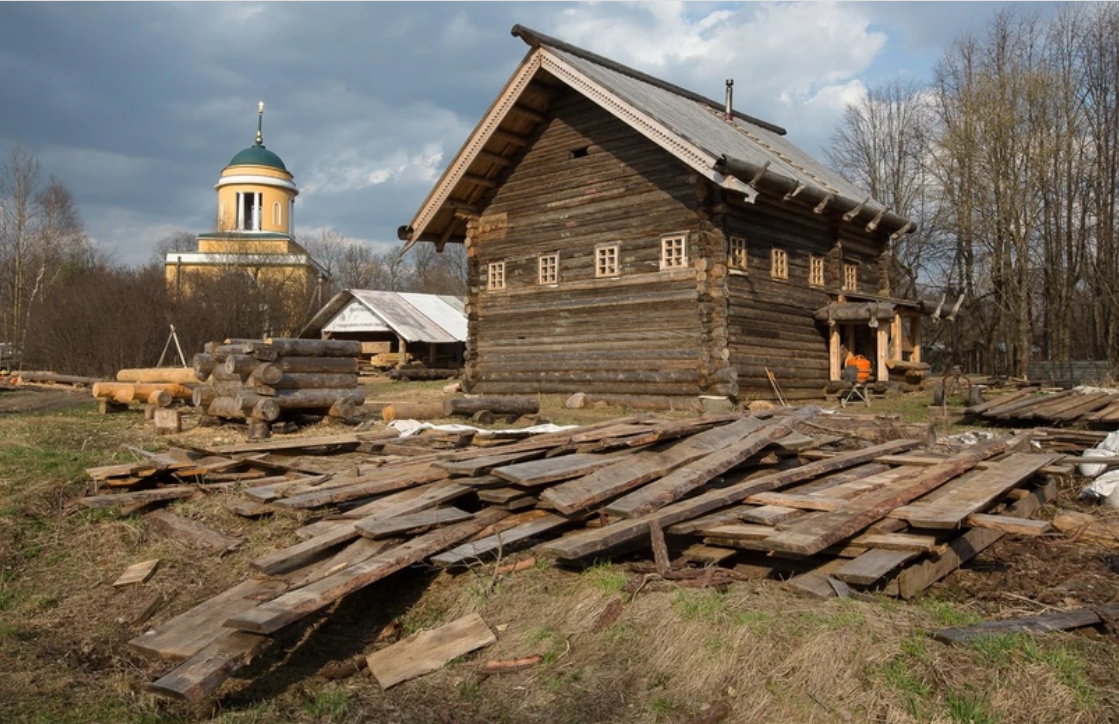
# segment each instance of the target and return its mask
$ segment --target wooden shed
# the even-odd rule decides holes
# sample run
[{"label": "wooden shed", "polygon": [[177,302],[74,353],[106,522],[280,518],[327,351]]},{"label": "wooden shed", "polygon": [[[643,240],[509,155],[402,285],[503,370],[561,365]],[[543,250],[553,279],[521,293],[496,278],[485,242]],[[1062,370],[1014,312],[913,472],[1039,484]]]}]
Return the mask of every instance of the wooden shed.
[{"label": "wooden shed", "polygon": [[355,340],[363,343],[363,356],[392,355],[400,364],[412,358],[434,368],[458,368],[462,366],[467,327],[462,299],[455,296],[373,290],[349,289],[338,292],[304,327],[299,336],[305,338]]},{"label": "wooden shed", "polygon": [[820,398],[831,381],[839,380],[849,353],[870,358],[876,380],[889,380],[892,367],[920,367],[920,318],[933,310],[920,302],[892,298],[884,263],[891,240],[914,229],[914,223],[897,215],[788,142],[783,129],[734,110],[728,81],[725,102],[717,102],[527,28],[515,26],[511,32],[531,46],[526,56],[409,223],[398,230],[406,249],[419,242],[466,244],[469,265],[468,332],[464,383],[471,392],[492,394],[588,392],[600,396],[721,396],[741,400],[774,397],[770,373],[787,399]]}]

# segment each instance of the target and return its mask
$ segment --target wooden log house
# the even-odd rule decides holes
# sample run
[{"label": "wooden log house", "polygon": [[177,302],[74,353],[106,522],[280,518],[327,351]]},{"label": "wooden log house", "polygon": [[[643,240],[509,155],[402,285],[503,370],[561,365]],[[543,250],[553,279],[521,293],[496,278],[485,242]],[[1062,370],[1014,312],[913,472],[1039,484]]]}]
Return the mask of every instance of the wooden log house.
[{"label": "wooden log house", "polygon": [[890,242],[916,228],[789,143],[783,129],[733,110],[731,80],[722,104],[519,25],[511,31],[531,46],[527,55],[410,222],[398,230],[406,250],[417,242],[466,244],[469,262],[468,335],[464,379],[466,390],[484,394],[591,393],[597,396],[718,396],[741,400],[775,397],[775,380],[787,399],[818,399],[841,375],[849,353],[868,357],[876,380],[889,381],[892,367],[920,368],[920,319],[932,310],[920,302],[892,298],[885,266]]}]

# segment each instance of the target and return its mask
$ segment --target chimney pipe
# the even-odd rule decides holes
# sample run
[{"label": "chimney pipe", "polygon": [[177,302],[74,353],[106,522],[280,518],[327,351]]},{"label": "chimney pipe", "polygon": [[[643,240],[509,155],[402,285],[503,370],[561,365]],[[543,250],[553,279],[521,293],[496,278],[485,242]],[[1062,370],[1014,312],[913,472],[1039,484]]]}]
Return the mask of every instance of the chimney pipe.
[{"label": "chimney pipe", "polygon": [[731,122],[733,118],[733,87],[734,83],[733,79],[726,79],[725,106],[725,119],[727,122]]}]

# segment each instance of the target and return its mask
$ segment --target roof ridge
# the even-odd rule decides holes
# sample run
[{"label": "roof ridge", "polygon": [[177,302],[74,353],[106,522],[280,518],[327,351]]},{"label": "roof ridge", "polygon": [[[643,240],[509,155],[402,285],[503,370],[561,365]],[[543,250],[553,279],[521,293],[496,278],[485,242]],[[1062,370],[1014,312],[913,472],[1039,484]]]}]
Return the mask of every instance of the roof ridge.
[{"label": "roof ridge", "polygon": [[[722,105],[715,100],[668,82],[605,57],[558,39],[538,32],[520,24],[515,24],[511,31],[512,35],[520,38],[531,47],[548,46],[564,51],[681,96],[690,100],[717,108]],[[733,116],[782,136],[787,134],[786,129],[768,122],[732,109]]]}]

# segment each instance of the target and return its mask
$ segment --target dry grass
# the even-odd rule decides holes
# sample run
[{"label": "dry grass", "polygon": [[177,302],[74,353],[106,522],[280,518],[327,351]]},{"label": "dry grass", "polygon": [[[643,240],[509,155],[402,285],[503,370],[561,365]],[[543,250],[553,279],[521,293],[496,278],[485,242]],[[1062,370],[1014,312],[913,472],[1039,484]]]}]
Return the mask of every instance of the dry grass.
[{"label": "dry grass", "polygon": [[[1112,641],[1079,633],[1038,638],[1003,637],[962,649],[933,642],[925,632],[1000,612],[990,600],[972,607],[965,590],[949,588],[911,605],[887,599],[815,602],[794,597],[773,580],[737,584],[724,592],[684,589],[651,578],[631,602],[622,589],[629,575],[611,563],[576,571],[541,565],[499,578],[491,565],[454,575],[416,567],[339,602],[331,611],[279,636],[274,650],[227,684],[216,701],[200,710],[153,697],[142,687],[169,667],[131,655],[124,644],[142,629],[130,622],[147,594],[159,591],[167,601],[148,625],[156,624],[237,583],[249,574],[248,560],[290,542],[296,519],[247,522],[227,512],[220,494],[174,504],[173,510],[245,540],[240,549],[222,558],[152,534],[139,518],[71,508],[66,502],[89,487],[83,468],[132,459],[122,443],[154,450],[166,445],[137,414],[99,416],[85,403],[76,409],[0,417],[0,722],[91,722],[517,722],[689,722],[706,703],[725,702],[732,710],[727,722],[1111,722],[1119,705],[1119,655]],[[380,633],[396,621],[401,634],[444,623],[475,610],[498,632],[498,643],[432,674],[383,692],[364,674],[331,683],[315,675],[321,666],[373,651]],[[158,573],[141,590],[117,591],[110,584],[126,565],[151,558],[163,560]],[[483,659],[511,659],[540,654],[541,664],[521,672],[482,679],[477,667]],[[183,436],[194,443],[239,442],[238,431],[198,428]],[[562,423],[568,414],[616,417],[627,410],[566,411],[544,398],[543,416]],[[603,611],[619,598],[626,601],[620,616],[609,626],[595,627]],[[441,385],[422,383],[411,394],[441,396]],[[998,580],[1002,590],[1012,591],[1016,579],[1008,574]],[[336,465],[352,465],[357,456],[334,459]],[[302,434],[325,434],[331,430],[316,426]],[[1055,547],[1040,555],[1072,555]],[[964,580],[994,574],[974,570]]]}]

